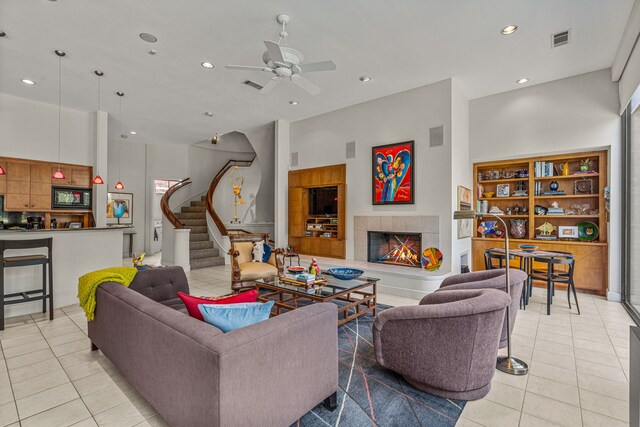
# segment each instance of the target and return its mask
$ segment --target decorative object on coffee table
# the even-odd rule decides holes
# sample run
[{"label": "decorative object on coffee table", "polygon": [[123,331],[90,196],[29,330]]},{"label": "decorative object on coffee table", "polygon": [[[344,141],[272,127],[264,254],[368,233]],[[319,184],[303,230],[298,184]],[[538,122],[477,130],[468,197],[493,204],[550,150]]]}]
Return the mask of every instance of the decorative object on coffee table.
[{"label": "decorative object on coffee table", "polygon": [[[511,347],[510,311],[508,308],[506,311],[507,347],[507,357],[500,356],[497,361],[496,368],[504,372],[513,375],[526,375],[528,372],[528,365],[524,362],[512,356]],[[470,219],[474,219],[482,215],[488,214],[480,214],[473,211],[454,211],[453,220]],[[510,296],[510,262],[505,262],[505,287],[507,295]],[[505,259],[510,261],[509,246],[509,233],[504,233]],[[489,214],[501,222],[505,230],[507,229],[506,223],[500,216]]]},{"label": "decorative object on coffee table", "polygon": [[364,274],[363,270],[352,268],[332,268],[328,270],[327,269],[327,273],[338,279],[343,280],[352,280],[357,278]]},{"label": "decorative object on coffee table", "polygon": [[414,144],[414,140],[401,143],[372,147],[372,205],[398,204],[414,204],[414,172],[415,167]]}]

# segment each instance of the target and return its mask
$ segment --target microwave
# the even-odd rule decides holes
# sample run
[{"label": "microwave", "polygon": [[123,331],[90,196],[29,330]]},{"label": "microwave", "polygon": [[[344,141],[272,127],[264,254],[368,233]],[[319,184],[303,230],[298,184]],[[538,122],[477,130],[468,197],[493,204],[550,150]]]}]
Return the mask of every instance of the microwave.
[{"label": "microwave", "polygon": [[92,189],[82,188],[54,187],[52,189],[52,209],[71,210],[69,209],[88,210],[92,209]]}]

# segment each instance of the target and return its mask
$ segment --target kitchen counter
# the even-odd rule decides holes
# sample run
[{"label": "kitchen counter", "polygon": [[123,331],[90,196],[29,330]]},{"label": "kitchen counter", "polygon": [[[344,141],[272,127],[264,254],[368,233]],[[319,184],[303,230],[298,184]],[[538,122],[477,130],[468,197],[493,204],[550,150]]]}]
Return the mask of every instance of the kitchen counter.
[{"label": "kitchen counter", "polygon": [[[77,304],[77,286],[79,277],[91,271],[122,265],[123,232],[130,228],[120,227],[105,227],[101,228],[63,229],[13,230],[0,230],[0,240],[21,240],[36,239],[53,237],[53,273],[54,307],[57,308]],[[41,287],[42,275],[40,266],[5,268],[5,293],[13,293]],[[20,315],[41,312],[41,301],[5,306],[5,314],[7,318]],[[46,248],[41,250],[6,250],[4,256],[16,256],[28,254],[46,254]]]}]

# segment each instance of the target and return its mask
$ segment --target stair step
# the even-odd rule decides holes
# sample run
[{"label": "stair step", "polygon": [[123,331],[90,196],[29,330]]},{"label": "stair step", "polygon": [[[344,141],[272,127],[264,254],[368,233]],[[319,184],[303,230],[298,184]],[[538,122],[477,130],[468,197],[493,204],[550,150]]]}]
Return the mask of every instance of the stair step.
[{"label": "stair step", "polygon": [[192,231],[190,234],[190,242],[198,242],[209,241],[209,237],[208,233],[197,233]]},{"label": "stair step", "polygon": [[207,210],[205,206],[183,206],[181,209],[181,213],[203,213]]},{"label": "stair step", "polygon": [[203,200],[199,201],[192,201],[190,205],[192,206],[190,207],[204,207],[206,206],[205,201],[201,201]]},{"label": "stair step", "polygon": [[204,241],[190,241],[189,248],[190,246],[190,250],[207,249],[213,248],[213,242],[208,240]]},{"label": "stair step", "polygon": [[203,217],[203,213],[201,212],[183,212],[179,213],[176,213],[175,216],[180,219],[202,219]]},{"label": "stair step", "polygon": [[192,226],[206,226],[207,224],[206,219],[204,218],[194,219],[190,218],[188,219],[183,219],[182,221],[186,228],[190,228]]},{"label": "stair step", "polygon": [[223,265],[225,264],[225,259],[221,255],[217,257],[207,258],[202,259],[190,260],[190,266],[191,270],[211,267]]},{"label": "stair step", "polygon": [[201,201],[206,201],[206,196],[201,196],[201,200],[200,198]]},{"label": "stair step", "polygon": [[219,256],[219,252],[218,249],[212,248],[208,248],[210,249],[203,249],[191,250],[190,253],[190,260],[194,260],[207,258],[211,258]]},{"label": "stair step", "polygon": [[193,226],[189,226],[185,227],[191,229],[191,233],[207,233],[207,226],[205,225],[194,225]]}]

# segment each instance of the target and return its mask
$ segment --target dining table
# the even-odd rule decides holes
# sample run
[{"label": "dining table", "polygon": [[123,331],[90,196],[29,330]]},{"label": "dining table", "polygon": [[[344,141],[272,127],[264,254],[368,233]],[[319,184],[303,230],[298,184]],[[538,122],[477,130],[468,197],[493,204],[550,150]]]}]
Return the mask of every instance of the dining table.
[{"label": "dining table", "polygon": [[[522,259],[522,264],[528,276],[523,303],[526,306],[532,293],[533,284],[533,280],[531,276],[534,258],[539,257],[549,257],[551,258],[555,256],[567,256],[566,252],[562,254],[553,251],[535,250],[531,251],[531,250],[526,251],[521,249],[517,249],[509,248],[509,257],[517,257]],[[505,254],[505,248],[489,248],[484,252],[491,252],[499,254]]]}]

